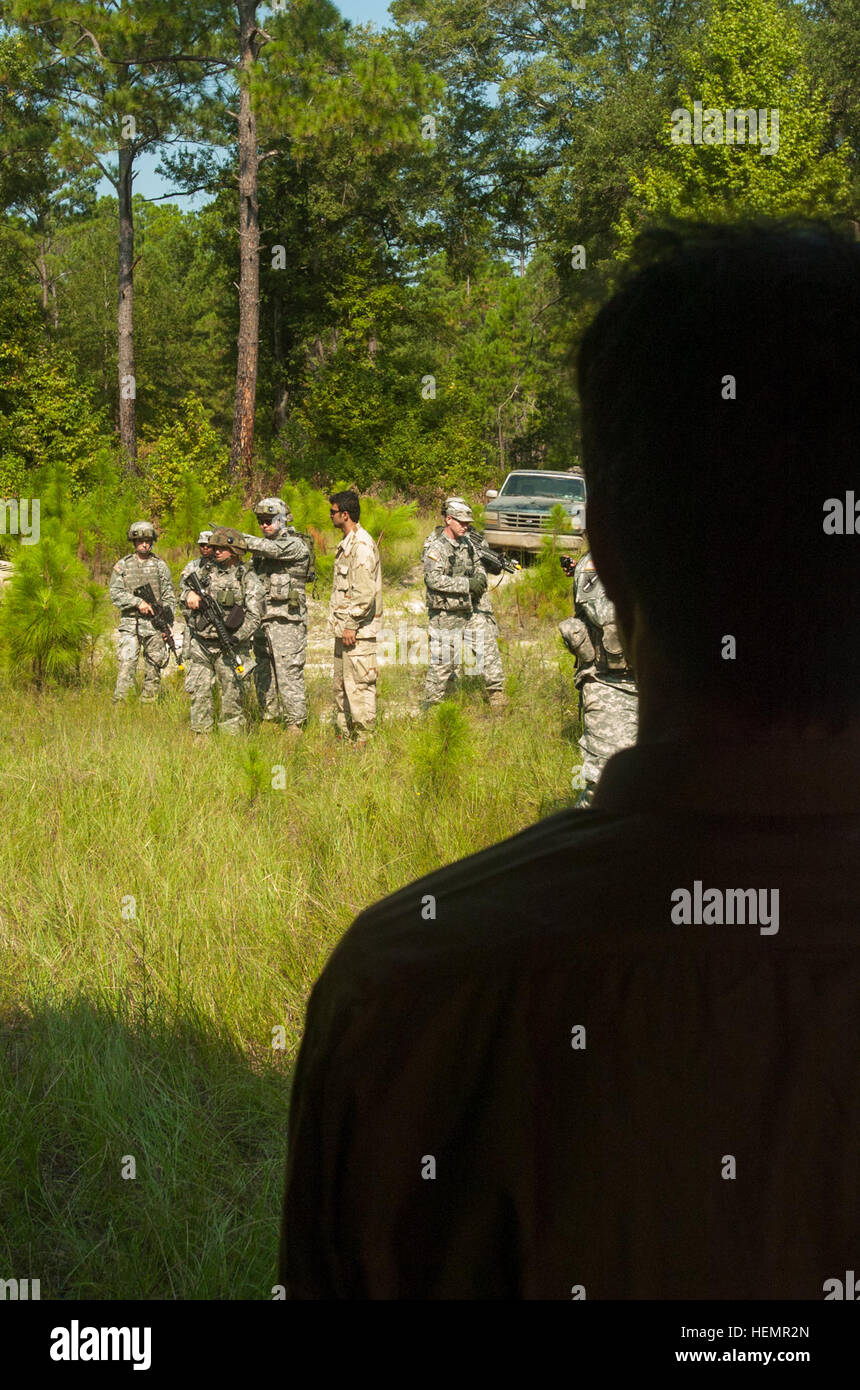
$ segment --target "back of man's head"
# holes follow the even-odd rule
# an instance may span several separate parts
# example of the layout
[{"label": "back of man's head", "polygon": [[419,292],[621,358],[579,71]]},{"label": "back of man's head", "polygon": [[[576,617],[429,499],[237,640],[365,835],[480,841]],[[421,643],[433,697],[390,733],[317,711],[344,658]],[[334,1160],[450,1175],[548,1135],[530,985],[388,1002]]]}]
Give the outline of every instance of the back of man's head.
[{"label": "back of man's head", "polygon": [[629,595],[637,601],[659,648],[690,692],[717,695],[765,722],[813,718],[838,728],[860,712],[860,534],[825,533],[826,502],[854,489],[860,502],[860,245],[819,224],[767,224],[701,227],[651,234],[641,248],[651,257],[600,312],[584,336],[578,361],[584,460],[591,502],[611,540]]}]

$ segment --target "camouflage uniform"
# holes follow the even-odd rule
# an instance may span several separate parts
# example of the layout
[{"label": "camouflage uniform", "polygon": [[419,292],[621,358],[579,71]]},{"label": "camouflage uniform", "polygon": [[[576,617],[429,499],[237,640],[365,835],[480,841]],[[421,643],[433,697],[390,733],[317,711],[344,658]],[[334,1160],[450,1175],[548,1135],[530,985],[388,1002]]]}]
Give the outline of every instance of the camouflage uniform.
[{"label": "camouflage uniform", "polygon": [[[504,677],[498,642],[498,624],[495,618],[489,588],[473,604],[473,615],[467,630],[468,639],[474,651],[483,655],[482,673],[488,695],[503,691]],[[487,545],[481,534],[471,529],[465,537],[473,548],[476,557],[488,574],[499,575],[503,568],[501,561],[494,551]]]},{"label": "camouflage uniform", "polygon": [[[192,730],[197,733],[211,732],[214,721],[213,687],[216,679],[221,691],[220,730],[232,734],[240,733],[248,727],[243,698],[245,693],[244,678],[239,676],[223,653],[213,627],[204,624],[198,613],[187,607],[187,582],[180,591],[180,600],[192,638],[189,646],[185,689],[191,698],[190,713]],[[265,599],[264,587],[252,569],[241,562],[238,566],[223,567],[215,564],[209,573],[207,592],[219,602],[226,615],[238,603],[245,609],[245,617],[240,627],[231,634],[231,643],[248,676],[255,666],[251,642],[262,621]]]},{"label": "camouflage uniform", "polygon": [[568,648],[577,658],[576,686],[580,689],[582,736],[580,740],[582,767],[574,772],[574,787],[585,783],[578,805],[588,806],[604,766],[611,755],[637,742],[638,700],[633,673],[624,656],[614,608],[598,578],[590,553],[579,559],[574,572],[574,616],[561,623],[559,629]]},{"label": "camouflage uniform", "polygon": [[307,601],[305,588],[310,570],[311,558],[307,545],[286,522],[279,536],[271,539],[245,535],[245,542],[253,557],[253,568],[264,589],[265,605],[263,622],[254,636],[255,680],[258,700],[263,719],[268,721],[282,719],[289,725],[302,726],[308,714],[304,675],[307,647]]},{"label": "camouflage uniform", "polygon": [[[183,594],[188,592],[187,578],[190,573],[195,572],[203,585],[207,583],[209,574],[214,566],[214,561],[207,560],[200,556],[196,556],[183,569],[179,578],[180,605],[182,602]],[[182,654],[183,664],[187,659],[190,651],[191,641],[191,630],[187,623],[182,634]]]},{"label": "camouflage uniform", "polygon": [[144,654],[144,680],[141,702],[153,702],[158,698],[162,671],[170,659],[168,647],[149,619],[138,611],[141,600],[132,591],[144,584],[151,584],[156,600],[173,611],[176,603],[173,585],[168,567],[164,561],[152,554],[144,558],[134,552],[119,560],[113,568],[110,583],[111,602],[120,609],[119,637],[117,653],[119,666],[113,701],[123,701],[134,686],[137,663],[140,652]]},{"label": "camouflage uniform", "polygon": [[[333,677],[336,727],[345,736],[352,731],[365,736],[373,731],[376,719],[377,639],[383,607],[381,565],[377,547],[371,536],[360,524],[338,543],[335,556],[329,618],[329,626],[335,637]],[[343,648],[342,635],[345,630],[356,633],[353,647]]]},{"label": "camouflage uniform", "polygon": [[483,669],[483,652],[473,645],[478,636],[471,625],[474,611],[469,581],[480,573],[486,586],[486,574],[467,539],[451,540],[443,528],[438,528],[427,539],[422,552],[429,618],[429,660],[422,705],[425,709],[444,699],[451,681],[461,662],[464,643],[474,651],[479,671]]}]

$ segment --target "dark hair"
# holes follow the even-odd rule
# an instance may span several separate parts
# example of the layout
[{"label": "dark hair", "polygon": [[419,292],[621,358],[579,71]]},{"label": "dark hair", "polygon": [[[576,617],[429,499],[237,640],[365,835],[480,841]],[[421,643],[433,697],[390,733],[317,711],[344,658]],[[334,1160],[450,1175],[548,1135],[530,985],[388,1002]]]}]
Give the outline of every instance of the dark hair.
[{"label": "dark hair", "polygon": [[[857,486],[860,451],[860,245],[823,223],[777,221],[664,229],[639,239],[638,254],[648,258],[597,315],[584,336],[578,359],[584,465],[591,501],[598,502],[630,586],[659,642],[688,688],[722,694],[767,721],[794,714],[814,714],[838,728],[860,705],[860,521],[857,536],[824,533],[825,504]],[[736,659],[723,659],[723,638],[736,639]]]},{"label": "dark hair", "polygon": [[358,494],[353,490],[346,490],[334,494],[329,497],[329,502],[334,504],[342,511],[347,513],[352,521],[358,522],[360,515],[360,500]]}]

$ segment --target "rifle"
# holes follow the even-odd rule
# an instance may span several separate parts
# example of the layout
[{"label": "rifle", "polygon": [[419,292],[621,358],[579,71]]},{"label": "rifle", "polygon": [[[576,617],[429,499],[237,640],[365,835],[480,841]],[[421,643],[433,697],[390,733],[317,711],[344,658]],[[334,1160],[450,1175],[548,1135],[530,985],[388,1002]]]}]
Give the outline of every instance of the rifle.
[{"label": "rifle", "polygon": [[[514,573],[522,568],[520,564],[506,555],[486,546],[486,548],[499,563],[502,569],[509,573]],[[481,561],[481,548],[486,545],[483,539],[475,530],[474,526],[470,526],[467,534],[477,561]]]},{"label": "rifle", "polygon": [[501,564],[503,569],[509,573],[514,573],[522,568],[520,563],[503,554],[494,551],[494,553]]},{"label": "rifle", "polygon": [[[204,620],[204,625],[210,625],[214,627],[223,654],[238,676],[244,676],[244,667],[232,645],[223,610],[217,600],[202,587],[196,572],[192,570],[186,577],[186,585],[199,595],[201,601],[197,611]],[[191,629],[192,633],[202,645],[203,639],[195,629]]]},{"label": "rifle", "polygon": [[173,614],[169,608],[160,604],[157,600],[151,584],[147,583],[138,587],[133,591],[135,596],[143,600],[151,606],[153,610],[152,615],[147,615],[155,628],[160,634],[163,640],[176,659],[177,666],[180,671],[184,670],[184,665],[179,656],[172,633]]}]

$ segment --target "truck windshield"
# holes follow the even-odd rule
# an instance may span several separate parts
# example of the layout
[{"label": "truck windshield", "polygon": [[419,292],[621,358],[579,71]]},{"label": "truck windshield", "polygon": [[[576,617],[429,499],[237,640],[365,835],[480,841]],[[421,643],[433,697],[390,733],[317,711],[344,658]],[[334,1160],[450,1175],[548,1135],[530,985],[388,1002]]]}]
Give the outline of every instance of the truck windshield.
[{"label": "truck windshield", "polygon": [[584,480],[576,476],[538,475],[526,474],[511,474],[506,480],[498,496],[547,497],[585,502],[585,489]]}]

